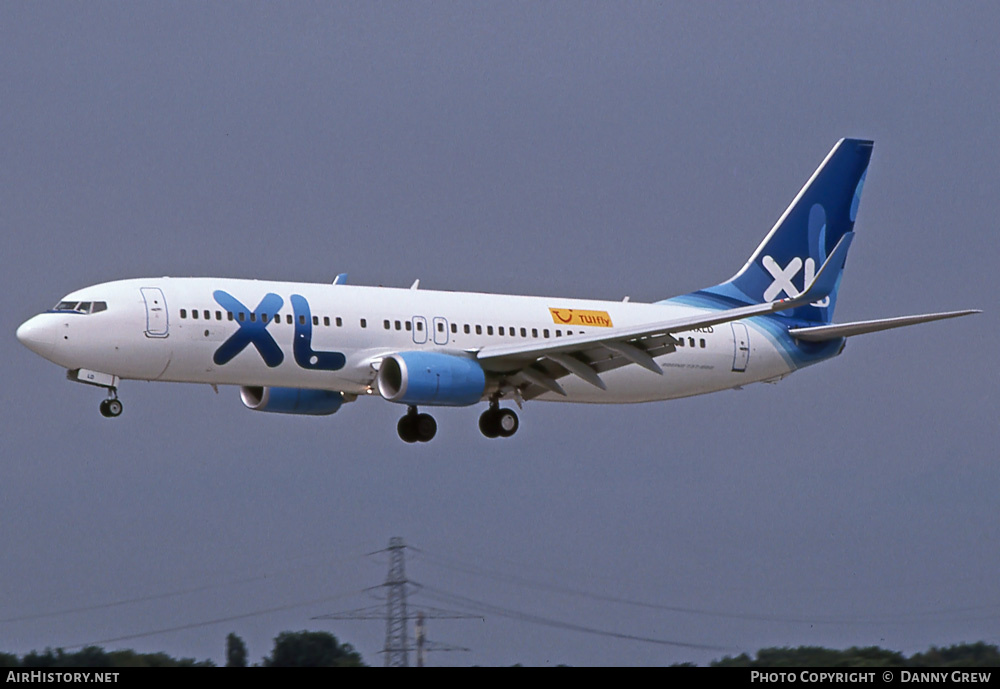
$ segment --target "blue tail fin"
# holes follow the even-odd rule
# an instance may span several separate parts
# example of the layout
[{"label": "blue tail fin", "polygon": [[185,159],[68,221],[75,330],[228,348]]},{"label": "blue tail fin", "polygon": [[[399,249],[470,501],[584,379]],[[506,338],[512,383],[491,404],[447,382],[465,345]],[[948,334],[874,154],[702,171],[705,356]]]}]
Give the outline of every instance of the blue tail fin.
[{"label": "blue tail fin", "polygon": [[[847,232],[852,231],[874,142],[854,139],[842,139],[836,145],[782,215],[742,269],[728,281],[691,295],[723,297],[745,303],[761,303],[796,295],[808,285],[833,248]],[[832,319],[840,278],[838,274],[835,288],[826,299],[794,309],[789,315],[804,320],[827,323]]]}]

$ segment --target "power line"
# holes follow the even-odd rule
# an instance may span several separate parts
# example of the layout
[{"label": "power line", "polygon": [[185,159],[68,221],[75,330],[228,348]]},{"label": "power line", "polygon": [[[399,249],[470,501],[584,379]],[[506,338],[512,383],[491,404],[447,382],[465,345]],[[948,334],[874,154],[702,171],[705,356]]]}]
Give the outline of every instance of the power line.
[{"label": "power line", "polygon": [[[140,603],[172,598],[219,588],[252,583],[273,579],[275,575],[281,575],[318,568],[320,564],[283,568],[261,575],[233,579],[217,583],[207,584],[192,587],[116,600],[91,605],[60,609],[46,612],[36,613],[0,618],[0,623],[8,623],[28,621],[84,612],[91,612]],[[357,556],[349,558],[336,558],[335,562],[354,560]],[[329,565],[327,561],[322,565]]]},{"label": "power line", "polygon": [[523,622],[601,636],[661,645],[695,649],[720,651],[731,650],[725,647],[629,634],[596,628],[558,620],[495,605],[438,589],[424,584],[423,589],[424,594],[451,604],[458,605],[489,614],[493,614]]},{"label": "power line", "polygon": [[533,580],[517,575],[492,571],[451,558],[429,552],[414,546],[409,546],[433,564],[456,571],[483,577],[506,583],[535,589],[628,606],[714,618],[766,622],[777,622],[816,625],[873,624],[919,622],[928,617],[957,615],[964,613],[978,613],[995,612],[983,616],[946,618],[958,621],[969,619],[991,619],[1000,614],[1000,604],[990,604],[950,609],[915,611],[877,617],[794,617],[769,614],[733,612],[657,603],[630,598],[597,593],[578,588]]},{"label": "power line", "polygon": [[351,596],[357,595],[360,591],[349,592],[286,605],[269,608],[236,615],[193,623],[186,624],[168,628],[164,628],[117,637],[64,646],[62,647],[71,649],[130,640],[202,627],[255,617],[330,601]]}]

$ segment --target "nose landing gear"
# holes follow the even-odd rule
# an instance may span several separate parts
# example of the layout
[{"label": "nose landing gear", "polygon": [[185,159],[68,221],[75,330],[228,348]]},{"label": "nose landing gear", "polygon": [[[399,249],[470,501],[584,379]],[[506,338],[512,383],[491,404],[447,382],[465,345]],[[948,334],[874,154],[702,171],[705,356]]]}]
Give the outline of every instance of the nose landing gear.
[{"label": "nose landing gear", "polygon": [[114,418],[120,416],[123,410],[123,405],[117,397],[117,391],[114,387],[109,390],[109,398],[102,401],[99,406],[100,412],[105,418]]}]

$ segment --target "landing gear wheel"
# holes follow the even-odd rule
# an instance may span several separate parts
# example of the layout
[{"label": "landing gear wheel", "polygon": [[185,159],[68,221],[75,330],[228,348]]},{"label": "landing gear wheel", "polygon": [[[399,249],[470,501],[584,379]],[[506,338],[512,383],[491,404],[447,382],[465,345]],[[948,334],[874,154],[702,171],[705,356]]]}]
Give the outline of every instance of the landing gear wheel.
[{"label": "landing gear wheel", "polygon": [[498,413],[497,409],[491,407],[480,416],[479,421],[479,428],[482,434],[488,438],[497,438],[500,434],[500,430],[497,417]]},{"label": "landing gear wheel", "polygon": [[519,426],[519,420],[517,415],[513,410],[507,409],[499,409],[496,413],[496,426],[500,436],[505,438],[510,437],[515,434]]},{"label": "landing gear wheel", "polygon": [[490,408],[481,415],[479,421],[480,430],[486,438],[509,437],[515,434],[519,427],[519,420],[517,415],[513,410],[500,408],[498,404],[491,403]]},{"label": "landing gear wheel", "polygon": [[436,435],[437,425],[435,419],[429,414],[424,413],[416,416],[416,428],[418,440],[422,442],[428,442]]},{"label": "landing gear wheel", "polygon": [[415,415],[407,414],[399,419],[397,426],[397,433],[402,440],[407,443],[415,443],[418,439],[415,420]]},{"label": "landing gear wheel", "polygon": [[100,412],[104,417],[109,418],[119,417],[123,410],[123,404],[116,398],[111,398],[102,401],[99,406]]},{"label": "landing gear wheel", "polygon": [[436,435],[437,427],[436,421],[431,415],[418,413],[416,407],[410,407],[406,415],[400,418],[397,424],[397,432],[403,441],[409,443],[430,441]]}]

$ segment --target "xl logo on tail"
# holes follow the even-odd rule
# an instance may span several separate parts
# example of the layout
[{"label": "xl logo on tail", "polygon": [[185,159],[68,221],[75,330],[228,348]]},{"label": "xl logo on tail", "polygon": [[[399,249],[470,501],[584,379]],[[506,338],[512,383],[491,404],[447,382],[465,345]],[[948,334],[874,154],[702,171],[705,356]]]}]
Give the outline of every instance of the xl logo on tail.
[{"label": "xl logo on tail", "polygon": [[[783,292],[791,298],[799,295],[802,290],[797,289],[792,281],[805,266],[803,290],[809,286],[815,278],[816,270],[816,265],[813,258],[806,258],[804,262],[800,257],[793,257],[786,267],[782,268],[778,262],[769,255],[762,258],[762,264],[774,280],[764,291],[763,298],[766,303],[776,300]],[[828,296],[811,304],[813,306],[821,308],[830,306],[830,298]]]}]

